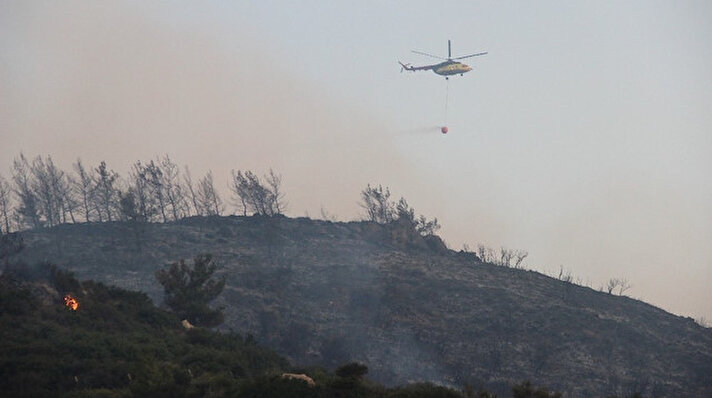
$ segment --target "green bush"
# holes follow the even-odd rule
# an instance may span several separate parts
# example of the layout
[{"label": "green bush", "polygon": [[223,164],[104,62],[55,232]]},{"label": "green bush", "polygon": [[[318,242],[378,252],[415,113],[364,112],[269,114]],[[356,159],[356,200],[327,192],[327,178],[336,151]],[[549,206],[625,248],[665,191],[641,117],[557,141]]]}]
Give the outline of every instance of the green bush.
[{"label": "green bush", "polygon": [[387,395],[388,398],[462,398],[461,394],[449,388],[434,385],[430,383],[418,383],[395,390]]},{"label": "green bush", "polygon": [[[241,383],[270,371],[287,368],[289,364],[275,353],[252,343],[233,333],[225,334],[198,328],[186,332],[172,314],[155,307],[145,294],[127,291],[91,281],[79,282],[68,272],[56,269],[45,274],[54,276],[54,280],[21,280],[6,274],[0,275],[0,297],[3,303],[0,315],[0,388],[3,397],[76,397],[95,396],[118,397],[182,397],[235,396]],[[61,289],[71,289],[79,295],[79,310],[73,311],[64,305]],[[37,291],[57,297],[38,299]],[[39,287],[51,284],[58,288],[53,292]]]},{"label": "green bush", "polygon": [[531,384],[530,381],[526,381],[520,384],[515,384],[512,389],[513,398],[560,398],[563,396],[557,392],[549,392],[546,387],[540,387],[535,389]]},{"label": "green bush", "polygon": [[347,378],[354,378],[359,379],[364,377],[368,372],[368,366],[355,362],[351,362],[336,369],[335,374],[340,377]]}]

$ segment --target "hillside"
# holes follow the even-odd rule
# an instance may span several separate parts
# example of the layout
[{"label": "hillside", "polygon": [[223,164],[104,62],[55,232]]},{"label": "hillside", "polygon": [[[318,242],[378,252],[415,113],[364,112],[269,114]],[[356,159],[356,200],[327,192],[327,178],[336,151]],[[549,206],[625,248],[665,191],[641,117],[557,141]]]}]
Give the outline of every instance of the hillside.
[{"label": "hillside", "polygon": [[90,278],[145,292],[158,303],[163,293],[152,274],[170,262],[202,252],[214,253],[222,266],[228,285],[216,304],[225,306],[226,329],[253,334],[259,342],[278,351],[300,365],[319,364],[330,368],[354,360],[367,364],[373,379],[391,385],[414,381],[428,381],[460,387],[464,384],[483,385],[504,395],[512,383],[527,379],[570,396],[626,395],[638,391],[647,396],[709,396],[712,392],[712,332],[689,319],[678,317],[645,303],[625,297],[609,295],[532,272],[484,264],[473,254],[451,252],[437,239],[426,240],[398,226],[386,226],[365,222],[337,223],[298,218],[234,217],[192,218],[175,223],[157,224],[105,223],[61,226],[24,233],[26,248],[17,259],[30,263],[49,260],[73,271],[81,278]]},{"label": "hillside", "polygon": [[[46,397],[71,398],[282,398],[286,397],[313,398],[339,397],[344,398],[464,398],[459,391],[426,383],[387,388],[372,382],[365,377],[368,370],[364,365],[355,363],[344,364],[333,374],[319,368],[300,369],[308,374],[284,372],[296,370],[284,358],[256,343],[251,335],[244,337],[233,332],[224,333],[184,324],[171,312],[155,307],[144,293],[133,292],[91,281],[78,281],[71,273],[46,264],[31,266],[15,264],[5,268],[0,276],[0,366],[0,389],[4,398]],[[513,387],[513,391],[536,391],[529,383],[523,383]],[[479,390],[480,397],[491,397],[485,391]],[[544,396],[555,398],[556,394]]]},{"label": "hillside", "polygon": [[[235,334],[222,334],[198,328],[187,330],[168,312],[156,308],[144,293],[132,292],[91,281],[78,282],[71,274],[44,266],[18,267],[0,277],[0,361],[0,387],[5,397],[200,397],[208,390],[212,390],[215,397],[236,393],[241,384],[290,367],[287,361],[275,353]],[[69,309],[62,299],[68,291],[80,298],[76,310]]]}]

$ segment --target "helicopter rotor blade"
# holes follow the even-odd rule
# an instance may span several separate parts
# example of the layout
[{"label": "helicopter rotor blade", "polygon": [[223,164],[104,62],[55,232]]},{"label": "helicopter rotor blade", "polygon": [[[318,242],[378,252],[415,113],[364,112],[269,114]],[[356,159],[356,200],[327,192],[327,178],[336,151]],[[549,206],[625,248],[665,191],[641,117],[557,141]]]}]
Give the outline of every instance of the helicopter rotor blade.
[{"label": "helicopter rotor blade", "polygon": [[456,60],[468,58],[476,56],[479,56],[489,54],[486,52],[482,52],[480,53],[472,54],[464,56],[456,57],[451,59]]},{"label": "helicopter rotor blade", "polygon": [[446,60],[447,59],[442,57],[418,51],[412,50],[412,52],[418,54],[423,55],[434,58],[444,60]]}]

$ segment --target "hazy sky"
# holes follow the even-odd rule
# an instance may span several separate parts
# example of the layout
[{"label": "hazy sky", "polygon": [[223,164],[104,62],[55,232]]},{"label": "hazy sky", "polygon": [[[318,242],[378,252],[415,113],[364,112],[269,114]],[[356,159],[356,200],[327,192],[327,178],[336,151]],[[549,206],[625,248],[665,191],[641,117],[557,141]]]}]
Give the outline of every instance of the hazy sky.
[{"label": "hazy sky", "polygon": [[[478,243],[529,250],[531,268],[557,274],[560,266],[596,289],[612,277],[625,277],[634,285],[627,293],[677,314],[712,320],[712,8],[710,1],[542,2],[314,2],[50,2],[0,1],[0,173],[8,176],[14,156],[50,155],[67,171],[78,156],[91,165],[103,160],[124,175],[131,163],[167,153],[198,176],[211,169],[226,193],[230,169],[275,170],[283,175],[290,216],[319,215],[320,207],[344,220],[359,218],[358,194],[367,183],[388,185],[396,197],[405,196],[417,212],[440,219],[443,237],[453,249]],[[419,65],[433,60],[410,52],[414,49],[445,56],[448,39],[452,39],[454,56],[488,50],[489,55],[468,60],[474,71],[449,81],[449,105],[445,111],[446,80],[432,72],[400,73],[397,59]],[[451,132],[444,137],[436,127],[447,123]]]}]

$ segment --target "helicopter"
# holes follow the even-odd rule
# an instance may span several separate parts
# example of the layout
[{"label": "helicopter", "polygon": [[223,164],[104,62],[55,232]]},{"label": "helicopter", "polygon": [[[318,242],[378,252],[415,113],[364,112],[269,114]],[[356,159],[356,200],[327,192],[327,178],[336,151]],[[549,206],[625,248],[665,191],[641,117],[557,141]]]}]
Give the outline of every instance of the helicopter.
[{"label": "helicopter", "polygon": [[469,65],[456,61],[458,60],[488,54],[484,52],[457,57],[453,58],[451,55],[451,41],[448,39],[448,57],[446,58],[414,50],[411,52],[418,54],[444,60],[443,62],[436,64],[421,66],[413,66],[398,61],[401,66],[401,73],[404,70],[410,71],[431,70],[435,73],[444,76],[447,80],[450,75],[463,75],[473,69]]}]

